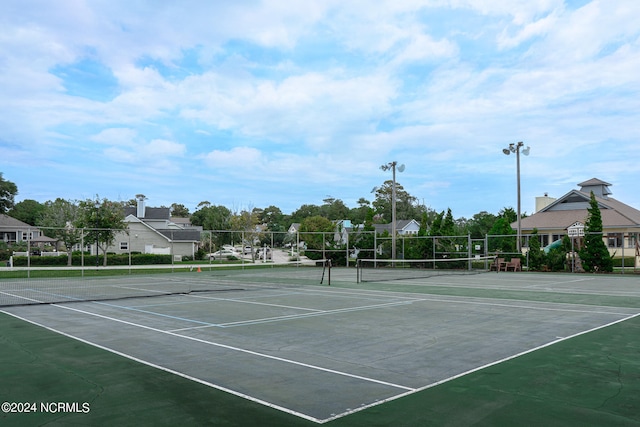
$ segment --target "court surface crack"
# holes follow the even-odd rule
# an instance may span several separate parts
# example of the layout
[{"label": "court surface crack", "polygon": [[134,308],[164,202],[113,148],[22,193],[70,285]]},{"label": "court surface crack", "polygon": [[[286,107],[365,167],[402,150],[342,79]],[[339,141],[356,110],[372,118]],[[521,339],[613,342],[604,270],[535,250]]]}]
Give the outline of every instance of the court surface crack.
[{"label": "court surface crack", "polygon": [[621,363],[617,362],[608,354],[607,359],[618,366],[616,375],[617,381],[619,386],[617,392],[605,399],[602,403],[597,409],[603,408],[610,400],[614,399],[620,395],[624,389],[624,385],[621,376],[621,370],[622,366]]}]

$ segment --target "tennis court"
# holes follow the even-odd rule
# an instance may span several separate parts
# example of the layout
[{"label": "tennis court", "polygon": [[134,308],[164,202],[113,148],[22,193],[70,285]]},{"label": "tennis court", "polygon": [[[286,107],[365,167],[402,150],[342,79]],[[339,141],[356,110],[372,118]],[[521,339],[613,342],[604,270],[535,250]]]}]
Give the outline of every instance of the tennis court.
[{"label": "tennis court", "polygon": [[[3,307],[4,312],[121,355],[320,424],[395,399],[399,399],[469,373],[640,314],[640,284],[637,276],[609,276],[518,273],[489,273],[459,276],[450,275],[379,282],[356,283],[356,269],[332,268],[331,286],[319,284],[319,271],[294,276],[284,269],[245,271],[238,275],[207,271],[167,275],[103,279],[119,282],[122,287],[139,289],[155,283],[154,289],[161,288],[168,282],[189,288],[190,292],[171,292],[151,298],[132,296],[84,302],[74,295],[69,302]],[[32,280],[28,298],[35,298]]]}]

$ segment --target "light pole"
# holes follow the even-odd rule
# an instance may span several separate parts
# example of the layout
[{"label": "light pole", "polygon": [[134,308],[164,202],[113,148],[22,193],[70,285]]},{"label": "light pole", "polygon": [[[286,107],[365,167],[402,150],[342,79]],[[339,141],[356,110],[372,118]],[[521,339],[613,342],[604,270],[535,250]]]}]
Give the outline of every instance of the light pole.
[{"label": "light pole", "polygon": [[[509,155],[512,153],[516,153],[517,173],[517,252],[521,254],[521,199],[520,176],[520,149],[525,145],[522,141],[517,143],[510,143],[508,147],[502,150],[505,155]],[[528,146],[522,150],[522,155],[528,156],[530,151],[530,147]]]},{"label": "light pole", "polygon": [[99,225],[99,213],[100,203],[97,199],[95,202],[96,214],[96,231],[95,229],[96,235],[95,241],[96,243],[96,268],[100,267],[99,266],[99,233],[98,229]]},{"label": "light pole", "polygon": [[392,186],[392,195],[391,199],[392,203],[392,259],[396,259],[396,167],[399,172],[403,172],[405,168],[404,164],[398,166],[396,161],[394,161],[383,165],[379,168],[384,171],[392,170],[393,183]]}]

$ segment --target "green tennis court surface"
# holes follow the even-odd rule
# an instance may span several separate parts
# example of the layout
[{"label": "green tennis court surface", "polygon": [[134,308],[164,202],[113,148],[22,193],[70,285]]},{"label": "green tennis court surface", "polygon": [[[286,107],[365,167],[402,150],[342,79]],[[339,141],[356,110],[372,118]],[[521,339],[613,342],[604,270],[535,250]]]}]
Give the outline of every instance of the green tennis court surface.
[{"label": "green tennis court surface", "polygon": [[[507,424],[578,425],[632,425],[640,423],[638,393],[640,379],[638,334],[640,305],[640,282],[637,277],[506,273],[440,277],[379,283],[356,284],[354,269],[333,269],[332,287],[308,284],[260,274],[261,287],[250,277],[232,279],[238,283],[222,291],[103,301],[8,307],[4,312],[76,339],[70,340],[10,318],[3,318],[3,366],[16,366],[4,375],[3,401],[58,401],[91,402],[91,412],[74,414],[3,414],[3,421],[24,422],[30,416],[39,423],[72,419],[79,423],[105,423],[123,419],[122,409],[131,406],[155,425],[183,419],[182,424],[210,422],[232,425],[310,425],[324,422],[333,425],[483,425]],[[208,273],[184,274],[184,280],[205,281]],[[44,392],[39,384],[58,377]],[[121,372],[135,371],[134,380]],[[22,368],[30,375],[12,374]]]}]

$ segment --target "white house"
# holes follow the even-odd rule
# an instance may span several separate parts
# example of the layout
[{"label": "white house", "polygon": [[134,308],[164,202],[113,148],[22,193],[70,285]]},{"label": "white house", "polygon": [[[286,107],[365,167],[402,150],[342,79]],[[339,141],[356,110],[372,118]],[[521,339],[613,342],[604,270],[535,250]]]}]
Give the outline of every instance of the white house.
[{"label": "white house", "polygon": [[288,233],[293,234],[297,233],[300,229],[301,224],[299,223],[292,223],[289,228],[288,231]]},{"label": "white house", "polygon": [[[413,219],[409,220],[396,220],[396,233],[401,236],[417,236],[420,229],[420,224],[416,220]],[[377,234],[381,234],[386,231],[390,234],[392,234],[392,222],[387,224],[372,224]]]}]

